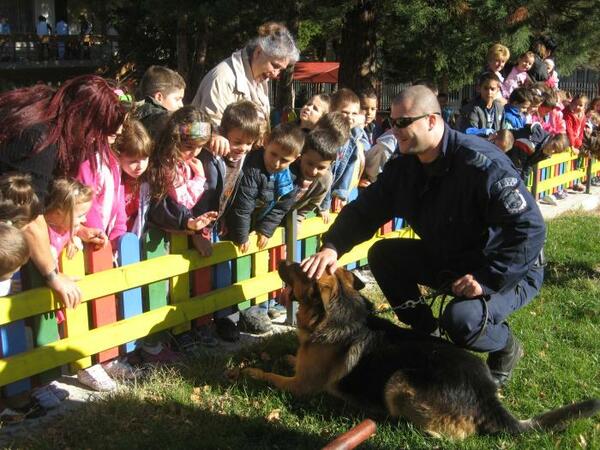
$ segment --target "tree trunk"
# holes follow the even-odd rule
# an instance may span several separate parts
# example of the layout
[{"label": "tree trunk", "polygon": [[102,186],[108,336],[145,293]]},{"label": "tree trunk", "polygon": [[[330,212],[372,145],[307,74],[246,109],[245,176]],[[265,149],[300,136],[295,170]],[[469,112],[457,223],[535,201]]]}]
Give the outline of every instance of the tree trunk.
[{"label": "tree trunk", "polygon": [[206,17],[198,24],[198,28],[194,38],[195,48],[192,57],[192,63],[190,73],[186,80],[187,85],[185,99],[187,103],[191,102],[201,81],[205,74],[206,70],[206,62],[208,53],[209,33],[209,24],[208,17]]},{"label": "tree trunk", "polygon": [[187,80],[189,76],[189,63],[190,59],[188,41],[188,35],[187,31],[188,27],[188,14],[181,12],[178,14],[177,23],[176,50],[177,54],[177,71],[183,78]]},{"label": "tree trunk", "polygon": [[[281,113],[286,107],[293,108],[294,104],[293,78],[294,66],[290,65],[286,70],[281,73],[277,86],[277,89],[275,101],[275,110]],[[300,11],[301,5],[299,1],[294,1],[289,10],[287,16],[289,19],[287,23],[288,29],[292,35],[298,37]]]},{"label": "tree trunk", "polygon": [[342,32],[341,44],[339,51],[340,60],[339,81],[339,87],[346,87],[358,92],[368,87],[374,87],[376,64],[376,23],[375,0],[357,0],[354,7],[346,14]]}]

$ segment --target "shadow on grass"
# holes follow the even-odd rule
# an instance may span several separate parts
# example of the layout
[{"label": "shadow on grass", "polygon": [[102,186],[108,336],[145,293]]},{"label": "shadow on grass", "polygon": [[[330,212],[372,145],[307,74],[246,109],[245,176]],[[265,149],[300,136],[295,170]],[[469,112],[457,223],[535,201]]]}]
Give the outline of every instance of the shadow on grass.
[{"label": "shadow on grass", "polygon": [[592,280],[600,280],[600,269],[581,262],[568,262],[568,263],[553,261],[549,261],[545,268],[545,278],[544,283],[547,284],[562,285],[574,279],[581,278],[586,278]]}]

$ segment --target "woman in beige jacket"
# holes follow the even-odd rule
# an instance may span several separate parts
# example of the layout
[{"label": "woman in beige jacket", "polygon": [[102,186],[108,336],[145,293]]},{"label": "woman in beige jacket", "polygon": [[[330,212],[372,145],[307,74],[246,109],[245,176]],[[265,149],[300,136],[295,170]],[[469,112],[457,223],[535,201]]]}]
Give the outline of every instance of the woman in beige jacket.
[{"label": "woman in beige jacket", "polygon": [[299,59],[299,53],[293,37],[283,24],[272,22],[268,22],[259,27],[258,36],[252,40],[243,48],[233,53],[232,56],[221,62],[206,75],[201,82],[192,103],[208,116],[215,127],[219,126],[223,112],[228,105],[240,100],[250,100],[258,106],[267,121],[270,113],[268,80],[276,78],[289,64],[293,64]]}]

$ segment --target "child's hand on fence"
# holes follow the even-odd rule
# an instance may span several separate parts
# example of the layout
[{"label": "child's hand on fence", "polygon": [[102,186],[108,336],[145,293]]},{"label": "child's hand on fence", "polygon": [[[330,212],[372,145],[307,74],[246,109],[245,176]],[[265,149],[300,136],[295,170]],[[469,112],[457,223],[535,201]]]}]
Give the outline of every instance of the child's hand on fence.
[{"label": "child's hand on fence", "polygon": [[63,305],[68,308],[76,308],[81,302],[81,292],[75,281],[78,277],[70,277],[61,273],[57,273],[49,279],[47,279],[46,284],[52,289],[57,292]]},{"label": "child's hand on fence", "polygon": [[104,247],[108,244],[108,238],[104,232],[99,229],[81,226],[77,232],[77,236],[84,242],[88,243],[92,245],[94,250],[98,250]]},{"label": "child's hand on fence", "polygon": [[257,246],[259,250],[261,250],[265,248],[268,242],[269,238],[259,233],[257,233]]},{"label": "child's hand on fence", "polygon": [[322,218],[323,222],[323,223],[327,224],[329,223],[331,219],[330,212],[328,211],[320,211],[320,214]]},{"label": "child's hand on fence", "polygon": [[209,211],[195,218],[188,219],[187,228],[190,230],[195,231],[199,231],[207,226],[212,222],[218,218],[218,211]]},{"label": "child's hand on fence", "polygon": [[332,208],[333,212],[338,213],[340,212],[343,207],[346,203],[347,202],[338,197],[333,197],[332,202]]},{"label": "child's hand on fence", "polygon": [[208,145],[208,149],[216,156],[226,156],[230,151],[230,146],[229,142],[225,137],[217,135],[212,135]]},{"label": "child's hand on fence", "polygon": [[66,254],[68,259],[72,259],[77,253],[79,250],[83,250],[83,247],[82,242],[80,238],[76,236],[73,236],[66,246]]},{"label": "child's hand on fence", "polygon": [[236,245],[241,253],[244,254],[248,251],[249,247],[249,241],[247,241],[245,242],[240,244],[236,244]]}]

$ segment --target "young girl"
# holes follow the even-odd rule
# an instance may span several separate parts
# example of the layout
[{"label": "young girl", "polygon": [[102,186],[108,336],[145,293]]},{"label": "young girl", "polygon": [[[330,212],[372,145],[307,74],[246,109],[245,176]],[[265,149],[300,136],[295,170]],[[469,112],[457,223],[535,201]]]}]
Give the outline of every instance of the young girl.
[{"label": "young girl", "polygon": [[300,126],[303,130],[309,131],[313,129],[320,118],[325,114],[329,112],[330,102],[330,96],[327,94],[317,94],[310,98],[308,102],[301,108],[299,120]]},{"label": "young girl", "polygon": [[566,125],[561,111],[558,105],[558,96],[553,92],[545,92],[543,95],[543,100],[538,109],[538,115],[543,128],[546,131],[553,135],[566,133]]},{"label": "young girl", "polygon": [[527,72],[532,66],[535,60],[535,56],[533,52],[526,52],[519,56],[518,63],[513,68],[508,76],[503,83],[503,94],[507,99],[514,89],[524,85],[530,80]]},{"label": "young girl", "polygon": [[[159,142],[151,157],[149,175],[151,194],[150,220],[160,228],[173,231],[183,231],[196,235],[219,216],[217,211],[210,211],[197,216],[193,210],[204,193],[206,179],[201,162],[196,158],[205,144],[209,141],[211,134],[211,126],[207,118],[194,107],[188,105],[173,113],[161,135]],[[205,238],[193,238],[194,245],[201,255],[209,256],[212,250],[210,242]]]},{"label": "young girl", "polygon": [[559,80],[558,75],[555,69],[555,65],[554,60],[548,58],[543,61],[547,69],[548,75],[548,79],[546,80],[546,84],[550,89],[558,90],[558,86]]},{"label": "young girl", "polygon": [[149,199],[149,186],[146,181],[145,172],[148,167],[149,159],[153,147],[153,143],[145,128],[139,120],[129,119],[124,125],[122,133],[115,142],[114,149],[117,155],[121,171],[121,179],[124,195],[127,231],[136,234],[139,238],[144,231]]},{"label": "young girl", "polygon": [[[93,194],[91,188],[75,180],[65,179],[56,179],[47,198],[44,216],[48,225],[48,231],[52,253],[58,266],[58,260],[63,249],[67,247],[67,256],[71,259],[81,246],[80,241],[76,236],[81,225],[85,222],[87,213],[92,206]],[[96,232],[100,230],[90,230]]]},{"label": "young girl", "polygon": [[565,108],[564,115],[566,126],[566,132],[570,142],[571,148],[579,150],[582,144],[586,119],[585,113],[588,101],[588,97],[582,93],[573,98],[568,108]]}]

